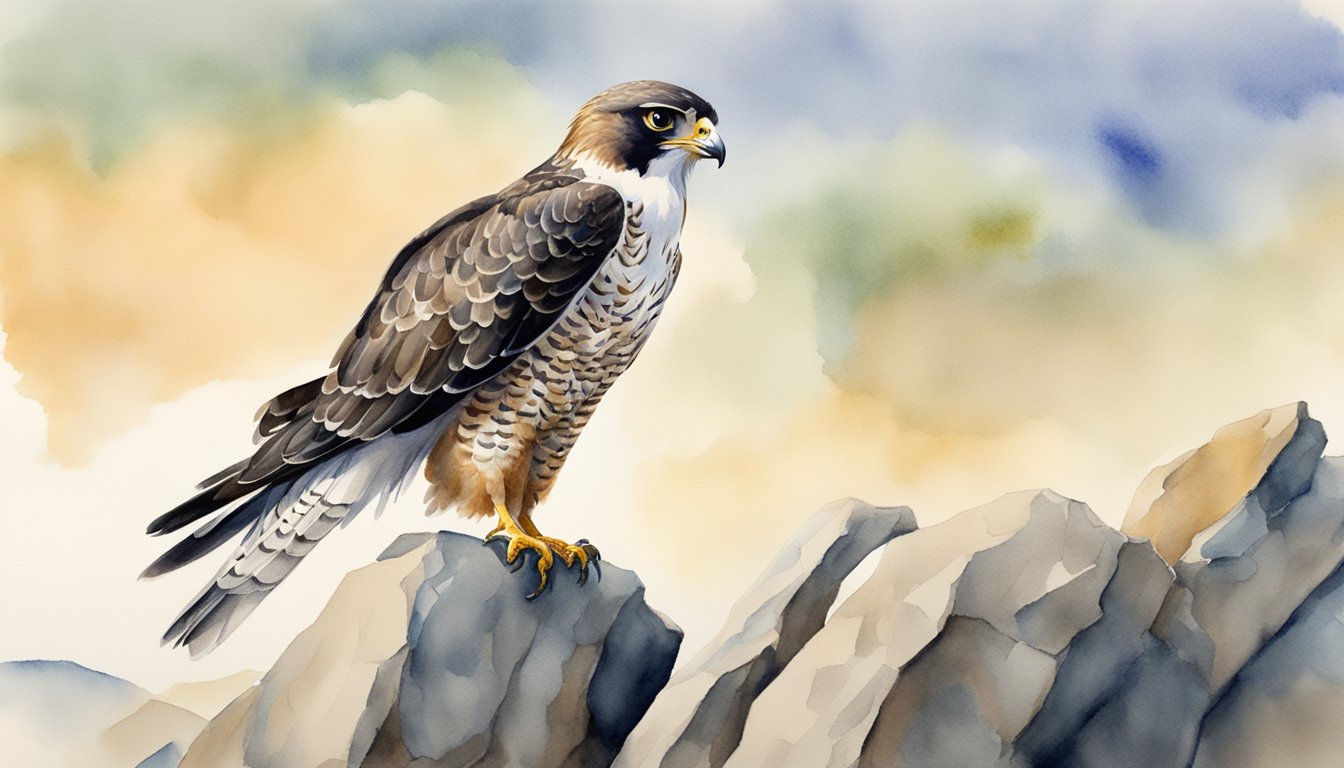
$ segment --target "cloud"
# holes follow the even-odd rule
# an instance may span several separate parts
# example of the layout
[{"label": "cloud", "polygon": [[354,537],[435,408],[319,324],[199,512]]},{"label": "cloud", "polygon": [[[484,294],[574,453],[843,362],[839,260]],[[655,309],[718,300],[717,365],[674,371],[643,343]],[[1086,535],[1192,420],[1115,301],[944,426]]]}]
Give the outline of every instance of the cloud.
[{"label": "cloud", "polygon": [[[1256,172],[1265,184],[1236,190],[1243,202],[1272,210],[1244,236],[1207,241],[1163,228],[1127,206],[1125,191],[1094,177],[1071,177],[1017,146],[984,147],[927,123],[886,142],[830,147],[810,186],[765,214],[743,240],[744,257],[755,275],[752,294],[711,295],[662,328],[639,365],[619,386],[606,407],[632,426],[625,446],[641,445],[635,511],[652,532],[663,524],[667,546],[643,557],[650,574],[676,573],[689,591],[666,597],[687,614],[737,573],[751,573],[811,508],[849,493],[880,502],[912,504],[925,524],[1013,489],[1048,486],[1091,503],[1104,518],[1118,523],[1138,480],[1149,468],[1203,441],[1220,424],[1265,407],[1306,398],[1326,424],[1343,419],[1344,317],[1332,300],[1344,279],[1333,245],[1344,239],[1344,182],[1336,143],[1344,102],[1328,99],[1280,128],[1275,147]],[[688,248],[688,267],[715,268],[713,255]],[[688,558],[717,564],[697,571]]]},{"label": "cloud", "polygon": [[310,101],[313,96],[302,65],[302,21],[308,12],[299,4],[273,5],[250,0],[239,3],[186,5],[147,0],[131,0],[125,3],[53,2],[0,52],[0,110],[22,119],[28,130],[5,136],[6,143],[57,133],[72,138],[93,167],[104,172],[124,153],[134,149],[160,126],[187,118],[247,124],[259,132],[293,124],[294,112],[276,107]]},{"label": "cloud", "polygon": [[[1123,174],[1113,163],[1117,136],[1166,160],[1160,182],[1129,200],[1153,223],[1186,232],[1215,233],[1237,222],[1221,191],[1240,165],[1272,149],[1276,125],[1344,91],[1344,34],[1310,11],[1329,13],[1329,0],[1302,7],[1288,0],[1252,0],[1231,6],[1209,0],[1191,3],[945,2],[815,4],[788,0],[739,4],[693,2],[672,13],[650,3],[590,0],[540,5],[520,0],[443,0],[389,5],[371,0],[335,0],[274,6],[257,0],[195,10],[159,0],[117,4],[70,0],[54,4],[41,23],[6,48],[0,91],[7,105],[62,119],[72,132],[95,135],[91,143],[115,152],[163,120],[189,115],[281,131],[315,102],[335,93],[353,99],[396,96],[372,84],[366,76],[390,58],[419,63],[451,50],[480,50],[516,66],[566,110],[612,82],[650,76],[686,83],[717,102],[739,156],[763,165],[778,148],[768,140],[797,125],[815,126],[832,138],[890,140],[912,121],[937,122],[960,139],[1021,146],[1076,173]],[[431,87],[412,86],[442,100],[487,92],[473,71],[441,70]]]},{"label": "cloud", "polygon": [[[776,213],[747,244],[747,258],[765,287],[773,270],[804,264],[813,284],[810,305],[827,374],[846,390],[886,397],[906,422],[960,430],[1006,428],[1025,419],[1068,416],[1071,423],[1106,425],[1096,400],[1162,398],[1164,388],[1180,382],[1185,397],[1227,372],[1258,368],[1255,356],[1280,354],[1269,330],[1300,321],[1303,281],[1331,285],[1338,270],[1324,249],[1304,250],[1283,261],[1281,239],[1307,225],[1309,214],[1340,189],[1342,175],[1321,171],[1310,186],[1299,183],[1307,153],[1336,170],[1338,146],[1324,146],[1311,137],[1329,134],[1343,113],[1337,101],[1282,133],[1276,183],[1239,193],[1291,200],[1277,214],[1285,218],[1267,239],[1202,242],[1151,224],[1125,207],[1123,190],[1060,176],[1047,164],[1011,146],[989,152],[929,129],[915,129],[885,147],[869,149],[820,182],[811,196]],[[1310,344],[1317,365],[1336,365],[1342,356],[1330,343]],[[749,312],[768,313],[770,304],[797,306],[795,295],[774,297],[762,292]]]},{"label": "cloud", "polygon": [[[313,36],[308,58],[330,72],[355,72],[390,49],[422,54],[442,46],[479,46],[498,51],[558,101],[576,103],[612,81],[655,76],[692,86],[716,104],[738,163],[753,166],[790,162],[805,148],[773,141],[798,125],[816,128],[832,141],[891,140],[912,123],[935,122],[959,140],[1020,147],[1069,175],[1093,176],[1126,189],[1126,202],[1150,224],[1189,235],[1216,236],[1236,228],[1245,211],[1229,193],[1251,180],[1246,171],[1275,146],[1278,127],[1344,91],[1344,33],[1290,0],[1253,0],[1235,3],[1079,2],[851,2],[825,5],[790,1],[753,3],[724,14],[713,4],[683,6],[671,13],[646,3],[578,2],[541,6],[516,0],[420,3],[389,7],[364,0],[347,0]],[[754,176],[725,181],[719,201],[749,198]],[[1146,170],[1135,184],[1134,166],[1117,161],[1117,148],[1141,149]]]},{"label": "cloud", "polygon": [[[452,207],[506,184],[527,165],[519,157],[544,158],[564,121],[505,65],[464,51],[421,61],[386,59],[366,77],[375,92],[381,82],[429,86],[446,72],[466,76],[500,97],[487,105],[476,93],[440,99],[412,89],[353,103],[337,97],[313,103],[283,138],[259,134],[244,126],[189,120],[163,125],[121,156],[105,175],[85,164],[68,137],[53,133],[44,143],[0,156],[0,207],[9,213],[0,224],[0,317],[9,339],[5,355],[24,375],[20,390],[44,404],[51,417],[50,449],[61,461],[82,462],[100,442],[137,422],[151,403],[169,400],[204,382],[274,370],[289,359],[326,357],[356,317],[392,256],[403,243]],[[530,114],[537,125],[518,124],[517,114]]]},{"label": "cloud", "polygon": [[[1044,175],[1100,192],[1155,232],[1212,244],[1263,237],[1281,225],[1299,178],[1284,175],[1285,134],[1344,88],[1344,37],[1337,28],[1279,0],[1223,5],[1019,3],[951,15],[943,5],[759,3],[705,22],[709,7],[658,16],[659,35],[629,35],[648,20],[648,6],[592,2],[543,7],[472,3],[380,4],[359,0],[274,7],[262,2],[196,10],[154,0],[112,6],[75,0],[54,4],[0,52],[0,98],[6,207],[24,212],[0,227],[10,359],[26,374],[23,386],[52,412],[52,452],[77,462],[92,444],[134,422],[145,404],[279,358],[268,328],[289,327],[297,349],[329,349],[362,302],[388,254],[446,208],[505,182],[546,154],[571,105],[612,81],[650,74],[693,84],[719,104],[735,162],[697,201],[768,228],[784,209],[818,208],[840,225],[794,253],[808,264],[824,294],[817,333],[832,366],[839,348],[856,343],[852,309],[879,286],[971,259],[1022,261],[1027,250],[1059,248],[1042,239],[1035,191],[1010,180],[975,197],[949,184],[999,183],[965,164],[1018,155]],[[928,167],[950,175],[893,186],[874,174],[918,171],[912,158],[887,158],[882,148],[922,126],[944,136]],[[963,233],[945,228],[951,198],[977,208]],[[1207,259],[1210,248],[1176,246],[1166,257]],[[189,306],[203,308],[199,323],[162,323]],[[1315,159],[1342,156],[1339,144],[1314,143]],[[851,238],[846,259],[830,259],[836,236]],[[892,212],[881,221],[861,214],[876,205]],[[1117,249],[1090,242],[1094,260]],[[820,201],[817,186],[850,199]],[[313,287],[296,300],[292,285]]]}]

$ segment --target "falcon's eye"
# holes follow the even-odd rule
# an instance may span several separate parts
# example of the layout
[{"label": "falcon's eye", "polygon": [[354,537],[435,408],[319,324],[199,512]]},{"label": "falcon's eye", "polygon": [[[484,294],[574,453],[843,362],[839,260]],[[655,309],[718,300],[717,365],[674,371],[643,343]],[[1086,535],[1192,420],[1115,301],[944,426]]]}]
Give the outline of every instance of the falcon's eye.
[{"label": "falcon's eye", "polygon": [[650,129],[656,132],[664,132],[670,130],[674,124],[674,120],[671,111],[664,109],[651,109],[644,116],[644,122]]}]

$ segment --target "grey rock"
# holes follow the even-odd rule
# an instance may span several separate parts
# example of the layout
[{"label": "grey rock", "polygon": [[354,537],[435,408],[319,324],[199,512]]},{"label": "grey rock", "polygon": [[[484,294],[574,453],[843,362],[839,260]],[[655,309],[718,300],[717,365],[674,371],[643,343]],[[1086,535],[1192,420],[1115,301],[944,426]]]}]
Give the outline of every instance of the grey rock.
[{"label": "grey rock", "polygon": [[[1208,560],[1227,551],[1244,551],[1264,527],[1266,518],[1306,491],[1326,441],[1323,427],[1308,415],[1306,404],[1299,402],[1268,410],[1219,429],[1208,443],[1151,472],[1142,482],[1125,517],[1122,531],[1130,535],[1149,538],[1167,562]],[[1211,544],[1208,553],[1201,551],[1205,542]]]},{"label": "grey rock", "polygon": [[[701,684],[701,698],[667,711],[700,713],[704,724],[668,716],[642,723],[629,745],[645,749],[629,765],[674,766],[1068,766],[1072,767],[1266,765],[1236,757],[1271,753],[1247,749],[1248,735],[1285,696],[1303,712],[1311,705],[1344,706],[1344,570],[1344,460],[1321,459],[1325,432],[1300,403],[1266,411],[1220,429],[1209,443],[1152,472],[1137,492],[1122,533],[1105,526],[1086,506],[1046,491],[1013,494],[886,543],[876,572],[787,660],[767,658],[771,675],[758,675],[756,665],[724,666]],[[743,689],[756,692],[727,706],[710,706]],[[712,737],[741,731],[736,745]],[[1344,746],[1344,737],[1322,737],[1317,741]]]},{"label": "grey rock", "polygon": [[[946,765],[992,753],[996,764],[1039,707],[1056,674],[1059,646],[1101,617],[1100,595],[1113,572],[1124,537],[1100,522],[1086,506],[1046,491],[1016,493],[887,543],[875,574],[838,608],[828,622],[764,690],[749,713],[739,747],[724,764],[731,766],[831,766],[911,764]],[[957,709],[956,738],[948,738],[941,712]]]},{"label": "grey rock", "polygon": [[1038,763],[1045,765],[1070,765],[1082,768],[1113,768],[1142,765],[1148,768],[1177,768],[1188,765],[1197,737],[1200,717],[1208,700],[1207,683],[1195,667],[1177,656],[1170,648],[1151,636],[1145,636],[1143,652],[1124,673],[1124,694],[1108,697],[1068,744],[1062,761]]},{"label": "grey rock", "polygon": [[1190,549],[1174,566],[1181,583],[1191,594],[1190,613],[1216,649],[1208,674],[1211,690],[1218,691],[1241,668],[1269,637],[1281,627],[1291,612],[1333,569],[1344,555],[1344,543],[1321,535],[1333,533],[1338,524],[1338,495],[1332,491],[1308,496],[1326,440],[1321,424],[1308,416],[1304,403],[1292,407],[1297,428],[1255,487],[1217,524],[1195,538]]},{"label": "grey rock", "polygon": [[1038,712],[1017,739],[1014,748],[1017,765],[1071,765],[1076,758],[1070,754],[1082,729],[1124,685],[1126,676],[1137,661],[1151,645],[1149,630],[1173,581],[1174,574],[1147,542],[1126,541],[1120,548],[1114,573],[1100,597],[1101,618],[1078,634],[1072,641],[1061,661],[1053,683]]},{"label": "grey rock", "polygon": [[[1104,619],[1080,638],[1065,665],[1086,670],[1091,685],[1079,686],[1055,707],[1065,690],[1056,685],[1041,713],[1015,747],[1020,765],[1112,766],[1119,765],[1186,766],[1194,759],[1205,714],[1231,679],[1284,624],[1292,610],[1340,563],[1344,542],[1333,540],[1342,522],[1344,488],[1321,456],[1325,442],[1324,429],[1309,416],[1302,402],[1266,411],[1220,429],[1210,442],[1150,474],[1138,492],[1126,520],[1125,531],[1148,535],[1174,569],[1174,579],[1149,562],[1145,589],[1126,588],[1139,612],[1118,612],[1115,602],[1103,600]],[[1110,635],[1116,618],[1135,614],[1119,635]],[[1101,631],[1109,634],[1105,641],[1092,641]],[[1155,600],[1164,580],[1171,586]]]},{"label": "grey rock", "polygon": [[[878,766],[1034,768],[1334,766],[1344,749],[1337,717],[1344,700],[1344,459],[1322,459],[1325,432],[1299,402],[1221,428],[1207,444],[1150,473],[1139,488],[1121,533],[1101,523],[1087,506],[1046,490],[1013,493],[918,531],[911,511],[845,500],[820,511],[785,547],[734,609],[719,636],[668,681],[681,637],[674,625],[646,605],[636,576],[607,564],[603,580],[580,589],[562,569],[551,592],[527,602],[531,573],[509,574],[498,550],[448,532],[402,537],[375,563],[348,575],[316,623],[296,639],[273,668],[206,724],[181,760],[181,768],[304,766],[618,766],[622,768]],[[104,749],[116,741],[125,765],[172,766],[184,739],[134,740],[141,730],[181,734],[197,729],[195,715],[132,686],[67,667],[0,666],[0,715],[20,705],[52,715],[83,689]],[[843,581],[868,554],[877,552],[877,568],[846,600],[833,607]],[[60,683],[45,694],[24,679],[39,672]]]},{"label": "grey rock", "polygon": [[[1302,601],[1283,625],[1233,677],[1204,719],[1194,768],[1248,768],[1271,765],[1290,765],[1313,768],[1338,765],[1344,752],[1344,730],[1339,727],[1338,713],[1344,710],[1344,569],[1337,564],[1333,572]],[[1288,517],[1293,533],[1284,533],[1284,541],[1298,541],[1297,553],[1307,541],[1317,545],[1306,554],[1320,556],[1319,549],[1344,543],[1344,460],[1329,457],[1320,463],[1310,493],[1295,501],[1280,517]]]},{"label": "grey rock", "polygon": [[224,710],[189,749],[182,766],[246,765],[250,768],[327,764],[378,766],[580,766],[608,764],[670,674],[681,639],[681,631],[644,603],[642,583],[628,571],[604,564],[601,578],[580,588],[561,565],[553,572],[554,586],[536,600],[527,600],[529,573],[514,574],[504,566],[499,546],[482,547],[480,540],[446,532],[401,537],[376,563],[349,574],[316,622],[296,639],[254,690]]},{"label": "grey rock", "polygon": [[844,580],[868,554],[893,538],[916,529],[913,513],[907,508],[877,508],[853,498],[828,505],[813,516],[785,546],[736,605],[720,635],[676,675],[662,691],[616,761],[617,766],[662,766],[666,768],[697,766],[721,766],[737,746],[748,712],[756,697],[821,628]]},{"label": "grey rock", "polygon": [[[957,557],[967,563],[954,588],[951,609],[937,636],[900,670],[864,742],[859,762],[861,766],[889,765],[893,760],[912,765],[1007,765],[1017,736],[1031,723],[1058,677],[1061,655],[1079,633],[1102,620],[1102,595],[1115,574],[1124,537],[1100,522],[1086,505],[1046,492],[1010,495],[982,509],[989,522],[1027,518],[1009,538],[987,549]],[[957,701],[962,712],[954,735],[947,732],[945,712]],[[976,759],[966,750],[973,744],[983,752]]]},{"label": "grey rock", "polygon": [[937,637],[903,668],[879,708],[859,758],[859,766],[884,766],[894,763],[935,766],[1001,765],[1014,737],[1027,722],[1042,691],[1047,690],[1054,675],[1055,659],[1050,655],[1001,633],[987,621],[954,614],[947,619]]},{"label": "grey rock", "polygon": [[135,768],[177,768],[184,754],[182,748],[173,742],[165,745],[136,765]]}]

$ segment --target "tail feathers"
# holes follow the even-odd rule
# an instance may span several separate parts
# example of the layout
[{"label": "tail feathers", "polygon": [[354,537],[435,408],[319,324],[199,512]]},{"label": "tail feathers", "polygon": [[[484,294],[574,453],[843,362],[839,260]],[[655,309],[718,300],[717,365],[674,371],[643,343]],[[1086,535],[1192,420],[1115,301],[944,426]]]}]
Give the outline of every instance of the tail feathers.
[{"label": "tail feathers", "polygon": [[[280,458],[258,469],[258,458],[266,455],[269,445],[263,445],[254,457],[235,464],[206,479],[198,486],[202,490],[186,501],[152,520],[146,528],[149,535],[160,535],[174,532],[194,522],[224,509],[230,505],[262,490],[279,487],[286,488],[292,485],[292,481],[310,469],[313,464],[305,462],[292,463]],[[248,477],[250,471],[254,476]]]},{"label": "tail feathers", "polygon": [[[281,443],[287,443],[308,434],[305,430],[316,429],[317,425],[306,418],[295,422],[298,415],[311,413],[311,404],[320,393],[324,379],[316,379],[282,393],[263,406],[257,414],[258,423],[256,439],[265,443],[254,456],[231,465],[200,482],[196,487],[200,492],[185,502],[154,519],[147,527],[149,535],[160,535],[176,531],[197,520],[212,514],[268,485],[281,485],[305,471],[308,461],[292,461],[288,458],[271,456],[280,445],[269,445],[271,437],[294,424],[287,434],[281,436]],[[346,447],[343,443],[333,448],[338,449]],[[226,515],[226,519],[238,520],[231,515]]]},{"label": "tail feathers", "polygon": [[223,476],[222,480],[210,485],[186,501],[152,520],[147,527],[146,532],[151,535],[160,535],[176,531],[199,519],[206,517],[257,491],[261,486],[243,486],[234,481],[236,474],[226,470],[215,477]]},{"label": "tail feathers", "polygon": [[187,646],[192,658],[199,658],[217,646],[233,632],[260,603],[269,592],[233,593],[223,590],[212,582],[176,620],[163,637],[162,644],[176,647]]},{"label": "tail feathers", "polygon": [[249,463],[250,459],[245,459],[234,464],[199,482],[196,486],[197,490],[204,490],[224,484],[226,481],[234,479],[246,468]]},{"label": "tail feathers", "polygon": [[[271,498],[262,504],[270,509],[258,520],[225,566],[170,627],[163,639],[164,645],[187,646],[194,658],[204,655],[226,639],[273,589],[290,574],[319,541],[357,510],[350,501],[339,502],[351,488],[347,478],[329,477],[282,494],[278,504]],[[239,526],[235,520],[226,525]],[[222,521],[215,530],[227,524]]]},{"label": "tail feathers", "polygon": [[288,489],[288,484],[265,489],[240,504],[230,511],[220,514],[208,521],[172,547],[148,566],[141,574],[141,579],[151,579],[182,567],[200,558],[224,544],[240,532],[257,521],[271,508]]},{"label": "tail feathers", "polygon": [[[275,481],[243,499],[232,509],[220,501],[210,506],[210,511],[226,509],[148,567],[145,576],[156,575],[188,563],[229,539],[251,523],[250,529],[216,576],[174,622],[163,638],[164,645],[187,646],[194,658],[204,655],[224,641],[278,584],[288,576],[319,541],[336,528],[349,522],[363,509],[372,505],[377,512],[403,489],[438,438],[450,413],[412,433],[387,435],[307,467],[296,477]],[[169,531],[187,523],[172,519],[160,527]]]}]

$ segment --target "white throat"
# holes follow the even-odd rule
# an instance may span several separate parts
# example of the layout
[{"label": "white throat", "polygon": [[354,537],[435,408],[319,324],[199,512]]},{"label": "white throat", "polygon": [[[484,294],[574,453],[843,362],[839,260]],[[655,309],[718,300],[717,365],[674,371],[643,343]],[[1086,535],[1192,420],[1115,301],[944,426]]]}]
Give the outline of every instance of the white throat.
[{"label": "white throat", "polygon": [[650,251],[668,259],[676,250],[685,214],[687,181],[697,158],[679,150],[661,153],[652,161],[643,176],[633,169],[615,170],[585,153],[575,157],[575,168],[583,172],[588,180],[609,185],[618,190],[628,203],[643,205],[642,224],[649,237]]}]

